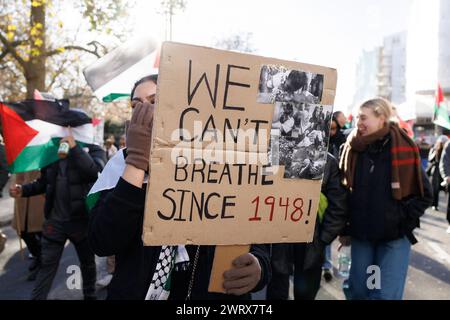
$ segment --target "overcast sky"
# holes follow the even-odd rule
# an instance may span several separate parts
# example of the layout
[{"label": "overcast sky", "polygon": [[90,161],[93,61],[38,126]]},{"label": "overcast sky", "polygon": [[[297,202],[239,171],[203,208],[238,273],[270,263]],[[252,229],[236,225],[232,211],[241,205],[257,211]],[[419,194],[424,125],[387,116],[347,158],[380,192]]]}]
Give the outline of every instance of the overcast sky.
[{"label": "overcast sky", "polygon": [[[187,0],[186,10],[174,16],[173,37],[174,41],[211,46],[218,40],[240,32],[244,33],[251,32],[253,36],[251,42],[256,53],[261,55],[322,65],[336,68],[338,72],[338,85],[335,105],[336,109],[346,109],[352,102],[354,93],[356,64],[363,49],[370,49],[381,44],[384,36],[407,29],[410,9],[413,0],[317,0],[313,1],[297,0]],[[155,12],[161,0],[136,0],[138,6],[130,11],[136,22],[135,28],[136,33],[151,32],[161,39],[164,39],[164,19]]]}]

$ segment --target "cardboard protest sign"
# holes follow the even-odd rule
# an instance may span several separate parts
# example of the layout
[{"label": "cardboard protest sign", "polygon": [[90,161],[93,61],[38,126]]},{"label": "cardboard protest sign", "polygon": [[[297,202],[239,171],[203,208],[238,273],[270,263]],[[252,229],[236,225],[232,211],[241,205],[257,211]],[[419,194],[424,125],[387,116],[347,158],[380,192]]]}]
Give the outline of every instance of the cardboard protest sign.
[{"label": "cardboard protest sign", "polygon": [[313,235],[329,136],[329,128],[337,78],[336,69],[202,47],[166,42],[162,46],[150,165],[150,173],[147,192],[143,236],[145,245],[199,244],[206,245],[226,245],[260,243],[310,242]]},{"label": "cardboard protest sign", "polygon": [[226,270],[230,270],[232,267],[232,261],[236,258],[243,254],[247,253],[250,249],[250,245],[232,245],[228,246],[216,246],[215,251],[212,269],[211,270],[210,280],[208,290],[210,292],[226,293],[223,286],[224,278],[223,274]]}]

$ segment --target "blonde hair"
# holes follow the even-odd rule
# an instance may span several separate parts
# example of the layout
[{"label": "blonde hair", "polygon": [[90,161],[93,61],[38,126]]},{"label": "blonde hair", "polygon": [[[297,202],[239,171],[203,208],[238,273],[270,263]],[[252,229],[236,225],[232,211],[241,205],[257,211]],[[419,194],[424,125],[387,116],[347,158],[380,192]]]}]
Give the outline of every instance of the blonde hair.
[{"label": "blonde hair", "polygon": [[359,108],[359,109],[363,108],[367,108],[372,110],[376,117],[384,116],[385,118],[385,122],[388,123],[393,115],[393,107],[391,103],[387,100],[382,98],[376,98],[365,101]]}]

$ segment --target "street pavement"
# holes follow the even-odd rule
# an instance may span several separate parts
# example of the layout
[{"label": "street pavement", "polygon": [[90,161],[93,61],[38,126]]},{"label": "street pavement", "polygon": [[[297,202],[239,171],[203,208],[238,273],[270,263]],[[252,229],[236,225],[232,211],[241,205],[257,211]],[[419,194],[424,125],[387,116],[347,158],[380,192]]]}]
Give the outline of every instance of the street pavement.
[{"label": "street pavement", "polygon": [[6,226],[10,224],[13,217],[13,214],[14,202],[10,197],[8,192],[11,178],[5,187],[4,186],[3,192],[3,196],[0,200],[0,228],[4,226]]},{"label": "street pavement", "polygon": [[[404,300],[450,300],[450,234],[446,233],[448,226],[445,211],[447,207],[447,200],[441,191],[440,204],[441,211],[435,211],[430,208],[426,212],[421,218],[421,229],[416,229],[415,234],[419,242],[412,247],[409,266],[404,295]],[[342,290],[342,280],[336,277],[329,283],[321,281],[321,288],[316,299],[323,300],[345,299]],[[333,244],[333,265],[337,267],[337,248],[338,244],[336,240]]]},{"label": "street pavement", "polygon": [[[446,198],[442,193],[440,205],[441,211],[428,210],[421,219],[421,228],[414,232],[420,242],[412,247],[410,262],[404,296],[405,300],[450,300],[450,234],[446,233],[448,225],[445,214],[442,210],[446,210],[447,204]],[[29,299],[34,283],[26,280],[28,273],[27,269],[30,262],[26,248],[21,253],[18,237],[9,224],[12,216],[13,200],[8,197],[5,191],[5,197],[0,199],[0,227],[8,237],[5,250],[0,256],[0,300],[22,299]],[[78,265],[78,261],[73,245],[67,244],[48,299],[69,300],[82,299],[82,291],[77,289],[68,289],[67,282],[71,274],[69,266]],[[332,281],[327,284],[323,279],[317,298],[319,300],[345,300],[341,287],[343,280],[334,269],[335,276]],[[98,275],[105,275],[105,259],[97,259]],[[337,267],[337,240],[332,244],[333,264]],[[106,293],[104,288],[98,288],[98,297],[101,299],[105,297]],[[253,295],[257,299],[264,299],[264,290]],[[290,295],[292,299],[292,286],[291,284]]]}]

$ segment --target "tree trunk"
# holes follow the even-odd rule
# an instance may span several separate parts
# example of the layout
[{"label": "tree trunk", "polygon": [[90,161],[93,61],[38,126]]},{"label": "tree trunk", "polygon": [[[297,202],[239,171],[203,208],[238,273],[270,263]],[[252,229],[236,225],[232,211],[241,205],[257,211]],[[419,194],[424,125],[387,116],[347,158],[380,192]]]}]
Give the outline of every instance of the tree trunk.
[{"label": "tree trunk", "polygon": [[38,6],[31,6],[30,25],[30,30],[34,30],[38,32],[34,34],[30,34],[30,46],[31,52],[26,66],[24,71],[27,87],[27,98],[33,98],[34,90],[37,89],[41,91],[45,90],[46,66],[45,67],[46,57],[46,41],[45,32],[46,28],[45,23],[45,17],[46,9],[45,4]]}]

